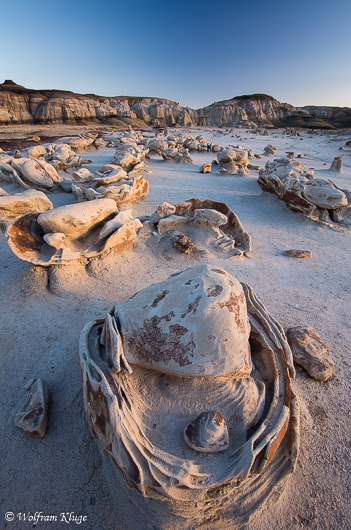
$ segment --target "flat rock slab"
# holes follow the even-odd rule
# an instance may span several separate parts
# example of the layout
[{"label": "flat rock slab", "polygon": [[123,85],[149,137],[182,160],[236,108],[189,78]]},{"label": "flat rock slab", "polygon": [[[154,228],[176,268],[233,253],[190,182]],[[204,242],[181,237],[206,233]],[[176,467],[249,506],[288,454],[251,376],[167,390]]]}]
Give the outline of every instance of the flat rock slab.
[{"label": "flat rock slab", "polygon": [[286,335],[293,354],[293,358],[295,363],[303,367],[311,377],[320,381],[325,381],[332,375],[334,367],[334,362],[332,358],[330,350],[327,345],[323,342],[318,333],[315,329],[309,326],[299,327],[288,328]]},{"label": "flat rock slab", "polygon": [[46,434],[47,420],[47,414],[49,398],[47,383],[40,378],[34,379],[29,388],[27,386],[28,394],[20,410],[15,417],[15,425],[34,437],[42,437]]},{"label": "flat rock slab", "polygon": [[300,258],[311,258],[312,256],[312,252],[308,250],[291,249],[284,252],[284,255],[289,257]]}]

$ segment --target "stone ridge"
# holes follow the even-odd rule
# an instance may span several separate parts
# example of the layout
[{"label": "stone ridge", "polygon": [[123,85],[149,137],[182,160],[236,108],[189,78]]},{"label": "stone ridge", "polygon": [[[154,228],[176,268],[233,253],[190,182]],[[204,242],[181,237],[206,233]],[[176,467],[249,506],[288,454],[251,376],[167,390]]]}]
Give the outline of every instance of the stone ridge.
[{"label": "stone ridge", "polygon": [[110,125],[132,125],[140,128],[144,125],[160,127],[173,126],[193,127],[191,126],[239,127],[254,128],[259,126],[272,127],[302,127],[331,129],[337,127],[351,127],[351,109],[334,107],[313,107],[296,108],[286,103],[281,103],[271,96],[264,94],[241,95],[228,100],[220,101],[196,110],[188,107],[183,107],[178,103],[164,98],[129,96],[104,97],[92,94],[78,94],[68,91],[50,89],[40,90],[28,89],[9,80],[0,85],[0,124],[43,124],[66,123],[77,124],[94,123]]}]

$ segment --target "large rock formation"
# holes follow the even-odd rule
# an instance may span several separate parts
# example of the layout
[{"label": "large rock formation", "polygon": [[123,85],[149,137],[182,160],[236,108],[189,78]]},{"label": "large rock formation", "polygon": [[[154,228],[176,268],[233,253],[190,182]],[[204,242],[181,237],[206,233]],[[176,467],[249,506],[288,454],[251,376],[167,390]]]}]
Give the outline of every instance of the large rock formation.
[{"label": "large rock formation", "polygon": [[84,95],[62,90],[32,90],[16,84],[12,81],[6,80],[0,87],[0,123],[4,124],[27,123],[79,123],[87,121],[96,121],[104,123],[119,124],[154,125],[152,126],[176,125],[189,127],[197,124],[197,112],[189,108],[184,108],[177,103],[166,99],[121,96],[117,97],[104,97],[91,94]]},{"label": "large rock formation", "polygon": [[112,496],[120,504],[120,489],[129,486],[132,501],[144,514],[150,527],[189,530],[202,527],[213,527],[212,522],[224,517],[231,522],[230,528],[241,528],[283,479],[294,470],[299,449],[299,415],[298,406],[291,384],[294,371],[291,352],[281,326],[268,312],[249,285],[242,284],[222,268],[200,265],[173,274],[166,280],[149,286],[110,309],[105,319],[90,322],[83,329],[79,345],[85,409],[90,430],[102,449]]},{"label": "large rock formation", "polygon": [[171,100],[157,98],[124,96],[106,97],[89,94],[84,95],[62,90],[38,90],[28,89],[7,79],[0,87],[0,124],[49,123],[75,123],[94,122],[112,125],[134,125],[140,127],[145,125],[165,127],[177,125],[185,127],[202,126],[255,127],[259,125],[271,127],[301,127],[320,128],[351,127],[351,109],[332,107],[306,107],[299,109],[285,103],[281,103],[272,97],[264,94],[245,95],[214,103],[206,107],[196,110],[185,107]]},{"label": "large rock formation", "polygon": [[351,108],[345,107],[314,106],[305,106],[302,110],[306,111],[315,119],[320,119],[326,121],[332,125],[336,128],[349,128],[351,125]]}]

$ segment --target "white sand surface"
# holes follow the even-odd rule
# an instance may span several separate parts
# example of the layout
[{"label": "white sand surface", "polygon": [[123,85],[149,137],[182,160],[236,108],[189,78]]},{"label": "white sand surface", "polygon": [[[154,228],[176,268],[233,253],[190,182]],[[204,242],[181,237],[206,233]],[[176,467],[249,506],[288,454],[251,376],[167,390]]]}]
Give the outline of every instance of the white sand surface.
[{"label": "white sand surface", "polygon": [[[112,498],[103,470],[98,445],[89,432],[84,413],[78,353],[78,341],[83,326],[90,320],[104,317],[107,309],[152,283],[165,279],[173,272],[201,263],[217,264],[237,278],[252,285],[260,299],[285,328],[305,324],[314,327],[331,349],[335,362],[334,375],[325,383],[314,381],[299,367],[293,384],[301,409],[301,449],[295,473],[289,476],[282,494],[274,496],[252,518],[247,526],[250,530],[281,529],[334,529],[351,528],[350,476],[351,425],[350,418],[351,370],[350,346],[351,342],[351,234],[336,231],[289,210],[276,196],[263,192],[257,183],[258,172],[250,170],[248,176],[218,174],[215,165],[211,174],[200,174],[200,165],[215,158],[214,153],[191,153],[195,165],[187,166],[165,161],[156,156],[146,162],[150,191],[146,201],[133,207],[134,216],[151,214],[162,201],[174,203],[194,197],[225,202],[238,216],[252,238],[253,250],[249,257],[232,260],[187,256],[163,245],[138,243],[134,252],[92,263],[86,269],[80,265],[57,267],[50,274],[50,292],[45,285],[45,279],[34,275],[30,264],[19,260],[9,249],[4,235],[0,236],[1,327],[0,372],[1,383],[0,408],[2,415],[1,446],[1,496],[0,527],[8,529],[33,528],[33,523],[19,521],[17,513],[55,515],[67,512],[88,517],[79,527],[97,529],[148,529],[146,519],[131,502],[122,489]],[[285,136],[281,129],[268,137],[248,133],[239,129],[232,133],[220,134],[213,129],[198,129],[187,132],[195,136],[201,134],[221,145],[242,145],[260,154],[268,143],[277,147],[276,155],[252,162],[263,167],[267,161],[282,156],[288,151],[304,154],[301,162],[316,170],[315,177],[330,178],[340,187],[351,189],[351,148],[339,149],[351,137],[350,132],[301,133],[301,137]],[[14,426],[14,416],[25,397],[24,384],[34,377],[41,377],[47,381],[51,398],[47,435],[42,439],[34,439]],[[82,156],[93,159],[95,169],[112,159],[114,148]],[[296,259],[283,256],[284,250],[295,249],[312,250],[312,259]],[[74,202],[73,196],[62,192],[48,196],[55,206]],[[334,157],[341,155],[343,159],[344,174],[336,175],[327,171]],[[38,522],[36,528],[65,528],[66,522]],[[217,521],[206,528],[234,528],[229,521]],[[4,512],[14,512],[14,522],[4,521]],[[20,189],[0,184],[7,191],[14,192]]]}]

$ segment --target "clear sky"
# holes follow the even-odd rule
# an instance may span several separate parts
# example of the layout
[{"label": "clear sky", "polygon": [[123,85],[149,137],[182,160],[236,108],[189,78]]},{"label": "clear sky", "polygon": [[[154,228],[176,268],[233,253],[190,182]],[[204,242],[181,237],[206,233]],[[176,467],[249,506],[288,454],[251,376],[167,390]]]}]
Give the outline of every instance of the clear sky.
[{"label": "clear sky", "polygon": [[295,0],[291,1],[247,0],[198,1],[170,0],[99,0],[2,0],[0,6],[1,25],[0,38],[0,82],[10,79],[29,88],[54,88],[109,96],[126,95],[163,97],[179,102],[183,105],[197,108],[242,94],[265,93],[296,106],[319,105],[351,106],[351,0]]}]

